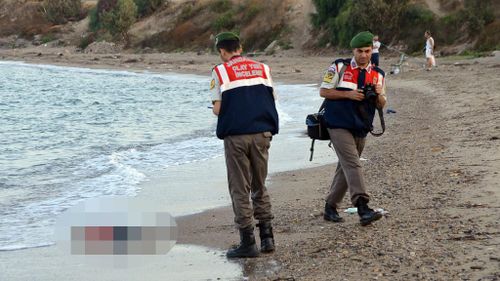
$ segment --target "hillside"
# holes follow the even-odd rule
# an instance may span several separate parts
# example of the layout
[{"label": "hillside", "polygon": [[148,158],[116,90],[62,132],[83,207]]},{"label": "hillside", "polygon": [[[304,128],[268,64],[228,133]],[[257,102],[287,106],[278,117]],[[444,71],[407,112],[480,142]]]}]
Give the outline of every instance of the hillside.
[{"label": "hillside", "polygon": [[[311,15],[317,12],[313,0],[292,0],[276,1],[254,0],[170,0],[165,2],[151,14],[137,19],[128,32],[130,42],[126,45],[132,50],[172,51],[181,50],[204,51],[211,48],[213,36],[223,30],[231,30],[241,33],[247,51],[262,51],[272,43],[275,49],[293,49],[299,51],[313,51],[332,45],[344,46],[330,35],[328,25],[312,26]],[[500,4],[493,0],[495,15],[493,22],[473,29],[462,23],[464,18],[475,20],[471,15],[478,12],[472,11],[459,0],[408,0],[414,9],[400,17],[404,24],[397,23],[398,30],[386,32],[387,28],[373,31],[385,35],[383,42],[411,51],[420,46],[422,39],[420,35],[426,29],[436,30],[435,35],[440,49],[445,53],[462,52],[467,49],[494,49],[500,46],[500,38],[496,31],[500,26],[499,14]],[[121,44],[123,39],[104,32],[90,32],[89,27],[89,11],[97,5],[97,1],[82,1],[81,18],[71,18],[68,23],[60,25],[49,22],[41,11],[42,0],[0,0],[0,39],[0,48],[8,48],[42,44],[57,40],[51,44],[79,46],[83,48],[94,41],[114,41]],[[388,22],[394,15],[392,11],[383,11],[380,21]],[[412,20],[417,22],[421,26],[416,26]],[[485,24],[480,21],[476,24]]]}]

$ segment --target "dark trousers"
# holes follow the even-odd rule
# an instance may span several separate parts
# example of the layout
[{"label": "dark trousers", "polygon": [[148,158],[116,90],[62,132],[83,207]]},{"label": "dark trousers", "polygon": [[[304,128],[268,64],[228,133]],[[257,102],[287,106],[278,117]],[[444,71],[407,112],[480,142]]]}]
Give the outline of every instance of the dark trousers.
[{"label": "dark trousers", "polygon": [[232,205],[235,216],[235,223],[238,228],[242,229],[253,225],[253,218],[262,222],[272,220],[271,205],[270,200],[265,183],[268,171],[268,151],[272,136],[270,132],[262,133],[242,135],[228,136],[224,138],[224,145],[228,179],[229,189],[232,201]]},{"label": "dark trousers", "polygon": [[376,66],[379,66],[379,53],[372,53],[371,58],[371,63]]}]

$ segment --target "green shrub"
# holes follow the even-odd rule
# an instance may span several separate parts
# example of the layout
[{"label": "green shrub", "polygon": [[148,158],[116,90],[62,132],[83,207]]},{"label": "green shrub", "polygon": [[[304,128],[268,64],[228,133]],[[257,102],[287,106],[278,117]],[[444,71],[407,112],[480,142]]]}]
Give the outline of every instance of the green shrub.
[{"label": "green shrub", "polygon": [[107,37],[120,35],[122,39],[125,39],[127,45],[129,41],[128,32],[129,28],[135,23],[138,9],[134,1],[135,0],[99,0],[97,6],[89,11],[89,30],[94,33],[95,33],[97,37],[106,35]]},{"label": "green shrub", "polygon": [[101,24],[99,20],[97,9],[97,7],[93,7],[89,12],[89,29],[91,32],[95,32],[101,29]]},{"label": "green shrub", "polygon": [[153,13],[165,3],[165,0],[134,0],[135,3],[137,7],[137,12],[139,17],[143,17],[149,15]]},{"label": "green shrub", "polygon": [[117,35],[119,34],[123,36],[123,38],[128,39],[128,29],[135,23],[137,14],[137,7],[133,0],[118,0],[117,5],[112,11],[102,13],[102,19],[103,27],[107,30],[113,35]]},{"label": "green shrub", "polygon": [[229,11],[225,13],[218,16],[213,23],[212,26],[215,31],[227,30],[231,29],[235,26],[234,13],[235,12]]},{"label": "green shrub", "polygon": [[68,20],[74,19],[78,19],[80,16],[82,6],[81,5],[81,0],[44,0],[41,6],[42,11],[46,19],[51,22],[55,24],[63,24],[68,22]]},{"label": "green shrub", "polygon": [[335,46],[348,47],[352,37],[359,32],[364,30],[368,30],[379,35],[384,42],[390,42],[394,39],[402,39],[412,47],[409,48],[416,48],[417,44],[417,40],[422,41],[422,35],[425,29],[432,29],[434,26],[434,14],[421,6],[411,5],[409,0],[345,0],[341,1],[335,0],[313,0],[317,11],[311,18],[312,23],[315,28],[326,32],[324,37],[318,41],[323,45],[329,42]]},{"label": "green shrub", "polygon": [[420,52],[424,46],[425,42],[424,33],[427,29],[431,31],[435,40],[436,46],[442,44],[443,40],[443,36],[441,36],[441,32],[438,32],[434,14],[426,8],[417,4],[413,4],[408,6],[401,20],[402,33],[398,36],[407,46],[407,52]]},{"label": "green shrub", "polygon": [[487,51],[496,50],[500,50],[500,33],[497,31],[500,30],[500,21],[496,21],[486,26],[481,34],[480,34],[476,44],[474,47],[479,51],[483,52]]},{"label": "green shrub", "polygon": [[232,2],[229,0],[212,0],[208,5],[209,9],[213,12],[220,13],[228,12],[232,7]]},{"label": "green shrub", "polygon": [[254,3],[253,3],[251,4],[243,10],[243,14],[242,23],[244,24],[249,22],[264,8]]},{"label": "green shrub", "polygon": [[101,13],[108,12],[112,11],[117,5],[118,0],[99,0],[97,4],[97,12],[99,16]]},{"label": "green shrub", "polygon": [[341,11],[346,1],[342,0],[312,0],[316,8],[317,13],[311,15],[312,23],[316,28],[318,28],[327,23],[330,18],[335,18]]},{"label": "green shrub", "polygon": [[44,44],[48,43],[49,42],[53,41],[57,38],[52,33],[48,33],[48,34],[43,35],[41,39],[41,43]]},{"label": "green shrub", "polygon": [[95,36],[92,32],[91,34],[85,36],[81,38],[79,43],[78,46],[80,49],[84,50],[89,45],[95,41]]}]

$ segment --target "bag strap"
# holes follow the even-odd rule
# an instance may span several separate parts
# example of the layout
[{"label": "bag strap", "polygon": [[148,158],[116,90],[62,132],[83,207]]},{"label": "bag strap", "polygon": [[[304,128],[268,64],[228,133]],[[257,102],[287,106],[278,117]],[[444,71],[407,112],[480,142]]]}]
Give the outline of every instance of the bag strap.
[{"label": "bag strap", "polygon": [[377,108],[378,113],[380,120],[382,131],[383,132],[378,133],[374,133],[372,129],[370,132],[374,137],[380,137],[385,131],[385,121],[383,115],[383,109],[381,108]]},{"label": "bag strap", "polygon": [[315,139],[312,139],[312,141],[310,149],[310,156],[309,161],[312,161],[313,157],[314,149]]}]

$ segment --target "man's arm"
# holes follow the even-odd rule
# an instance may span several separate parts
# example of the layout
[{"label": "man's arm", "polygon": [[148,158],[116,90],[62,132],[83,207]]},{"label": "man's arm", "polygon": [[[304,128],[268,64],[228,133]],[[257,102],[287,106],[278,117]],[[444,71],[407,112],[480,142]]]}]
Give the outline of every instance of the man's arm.
[{"label": "man's arm", "polygon": [[221,106],[221,100],[222,98],[220,88],[220,83],[218,77],[215,72],[216,71],[212,70],[212,79],[210,85],[211,97],[213,106],[212,110],[215,115],[219,115]]},{"label": "man's arm", "polygon": [[364,93],[353,90],[351,91],[341,91],[334,89],[320,88],[320,96],[327,99],[334,100],[345,99],[349,99],[358,101],[362,101],[364,98]]},{"label": "man's arm", "polygon": [[324,75],[323,80],[320,87],[320,96],[327,99],[333,100],[346,99],[350,99],[359,101],[363,100],[364,96],[363,94],[359,92],[354,90],[350,91],[340,91],[336,89],[336,87],[340,78],[338,71],[343,67],[336,65],[334,62],[327,70]]}]

